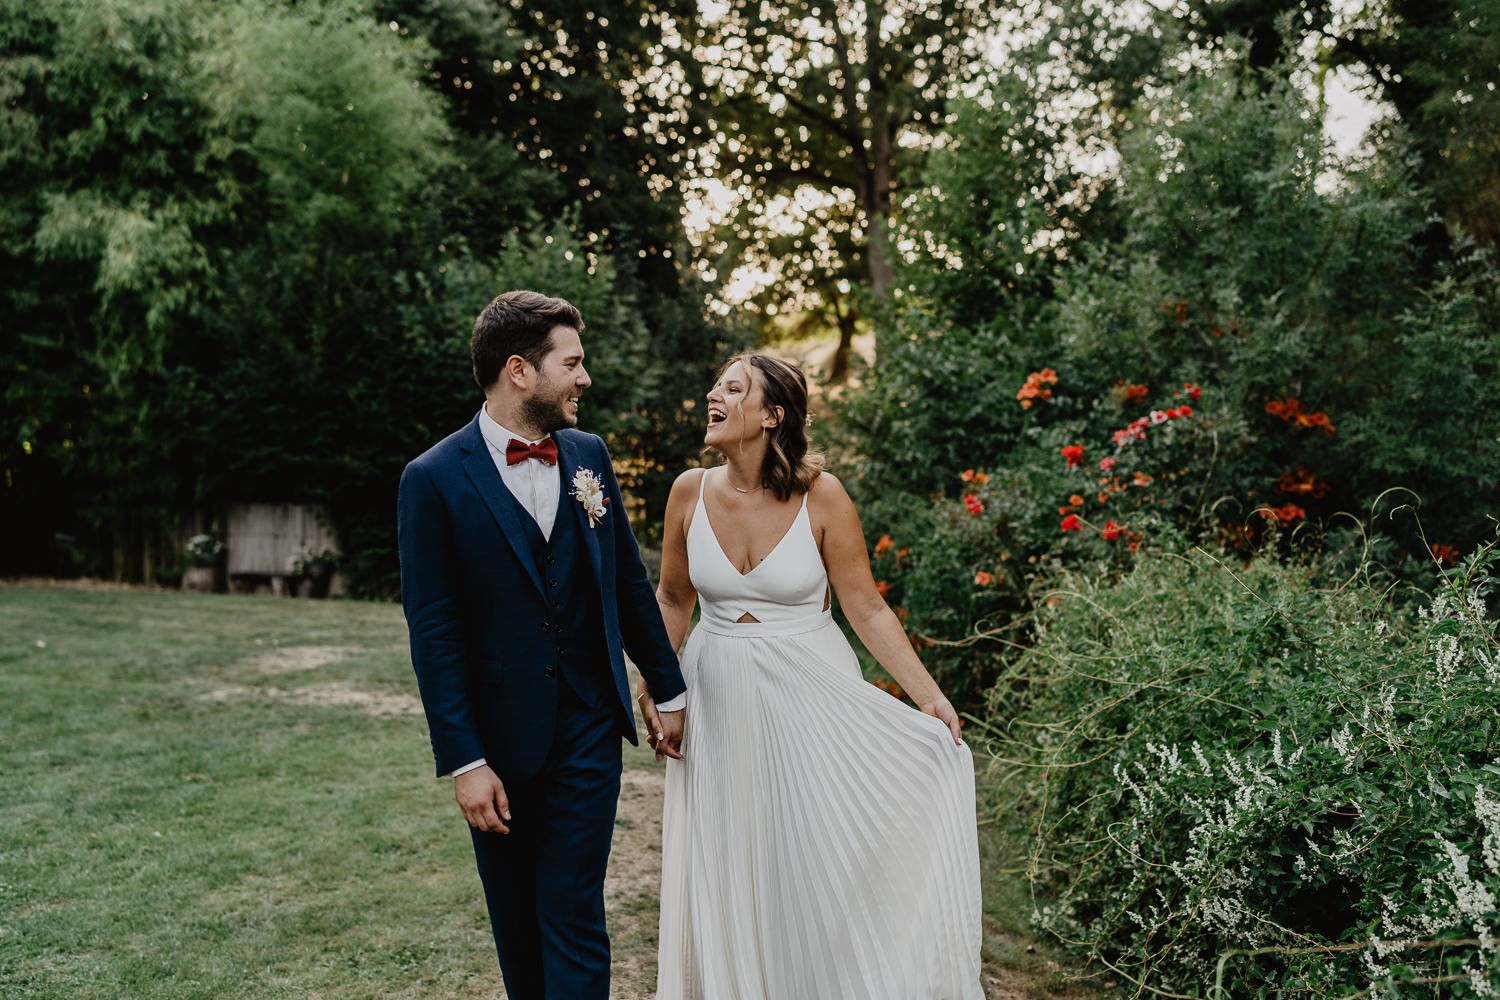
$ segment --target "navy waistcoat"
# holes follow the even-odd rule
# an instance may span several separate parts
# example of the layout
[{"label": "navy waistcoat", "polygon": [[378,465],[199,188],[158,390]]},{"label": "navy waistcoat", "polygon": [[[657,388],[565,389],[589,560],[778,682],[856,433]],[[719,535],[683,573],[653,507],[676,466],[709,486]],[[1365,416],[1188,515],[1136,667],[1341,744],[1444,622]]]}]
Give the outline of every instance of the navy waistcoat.
[{"label": "navy waistcoat", "polygon": [[540,664],[545,678],[562,680],[584,702],[592,707],[613,691],[596,583],[593,578],[582,532],[587,531],[582,513],[573,509],[577,503],[564,489],[550,539],[545,539],[532,517],[521,518],[546,590],[547,615],[541,627],[552,637],[556,652],[553,662]]}]

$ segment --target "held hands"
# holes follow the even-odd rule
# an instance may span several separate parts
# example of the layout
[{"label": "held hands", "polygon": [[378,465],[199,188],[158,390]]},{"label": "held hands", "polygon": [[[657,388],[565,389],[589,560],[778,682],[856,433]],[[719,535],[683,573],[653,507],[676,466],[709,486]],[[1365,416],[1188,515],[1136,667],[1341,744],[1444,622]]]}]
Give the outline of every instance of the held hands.
[{"label": "held hands", "polygon": [[650,694],[642,688],[637,696],[647,733],[647,742],[656,753],[657,762],[668,756],[679,761],[684,759],[680,749],[684,731],[684,712],[680,710],[675,712],[659,712]]},{"label": "held hands", "polygon": [[925,714],[935,717],[947,725],[956,744],[961,744],[961,723],[955,710],[949,701],[944,697],[940,696],[921,705],[920,710]]},{"label": "held hands", "polygon": [[511,818],[508,799],[502,782],[489,766],[483,765],[455,777],[455,797],[466,821],[476,830],[505,834],[509,833],[508,824]]}]

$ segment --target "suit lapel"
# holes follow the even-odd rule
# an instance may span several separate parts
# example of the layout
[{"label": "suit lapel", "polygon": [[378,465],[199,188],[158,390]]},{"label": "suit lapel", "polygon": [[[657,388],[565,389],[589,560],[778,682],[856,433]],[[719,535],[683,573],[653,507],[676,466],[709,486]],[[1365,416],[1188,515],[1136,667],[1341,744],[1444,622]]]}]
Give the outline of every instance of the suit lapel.
[{"label": "suit lapel", "polygon": [[477,491],[483,498],[505,537],[513,549],[539,594],[546,595],[522,518],[530,517],[520,506],[502,479],[480,431],[476,417],[464,442],[467,453],[463,461],[464,470]]},{"label": "suit lapel", "polygon": [[[577,441],[572,434],[553,434],[559,446],[559,466],[562,477],[558,519],[571,518],[574,528],[582,532],[594,579],[602,599],[604,582],[602,578],[600,544],[597,530],[605,525],[602,519],[597,526],[590,526],[582,505],[572,494],[573,477],[579,469],[581,456]],[[593,473],[603,479],[602,470],[590,468]],[[618,513],[610,510],[605,516],[606,520]]]}]

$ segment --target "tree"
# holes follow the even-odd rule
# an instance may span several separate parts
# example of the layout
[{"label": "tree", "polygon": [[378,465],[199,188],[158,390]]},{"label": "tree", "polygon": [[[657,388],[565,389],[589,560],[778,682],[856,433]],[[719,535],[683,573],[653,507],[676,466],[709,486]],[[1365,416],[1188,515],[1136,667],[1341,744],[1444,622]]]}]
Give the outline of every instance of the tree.
[{"label": "tree", "polygon": [[[1345,66],[1365,81],[1365,95],[1388,106],[1392,118],[1408,136],[1421,165],[1415,177],[1434,198],[1450,226],[1488,246],[1500,235],[1500,6],[1495,0],[1368,0],[1353,8],[1337,7],[1326,0],[1183,0],[1163,6],[1144,22],[1133,8],[1089,0],[1072,0],[1041,31],[1067,65],[1066,74],[1097,95],[1103,106],[1116,114],[1125,113],[1140,96],[1163,84],[1184,59],[1206,65],[1230,50],[1248,48],[1248,63],[1261,72],[1295,51],[1320,80],[1328,71]],[[1383,143],[1390,138],[1388,128],[1377,139]]]},{"label": "tree", "polygon": [[[179,520],[224,499],[255,499],[257,490],[278,492],[276,499],[313,498],[331,482],[346,480],[341,442],[319,436],[345,424],[352,407],[338,396],[369,340],[404,336],[389,320],[389,291],[436,253],[431,243],[406,240],[413,215],[402,202],[440,162],[444,126],[412,79],[409,45],[343,7],[178,4],[143,0],[83,5],[48,1],[5,4],[6,182],[3,200],[7,311],[20,337],[5,344],[7,425],[20,433],[5,442],[6,488],[7,534],[77,534],[90,571],[148,580],[160,559],[171,560],[170,531]],[[39,554],[8,543],[8,558],[36,567]],[[416,247],[404,259],[389,248]]]},{"label": "tree", "polygon": [[443,98],[461,146],[462,204],[470,214],[464,243],[480,260],[505,255],[535,232],[550,233],[560,223],[588,265],[587,273],[612,285],[612,303],[636,309],[628,324],[586,315],[590,352],[599,359],[589,427],[611,441],[627,491],[643,501],[646,524],[658,522],[673,478],[701,442],[701,422],[686,404],[699,397],[726,348],[723,334],[706,324],[701,306],[707,291],[690,265],[682,222],[682,172],[703,134],[700,85],[693,60],[680,58],[675,39],[698,14],[692,0],[630,0],[596,8],[556,0],[498,5],[473,0],[437,5],[415,0],[380,0],[373,5],[379,17],[432,46],[426,79]]},{"label": "tree", "polygon": [[693,49],[713,89],[712,143],[704,153],[703,168],[731,189],[737,203],[715,235],[712,252],[730,267],[747,260],[770,271],[771,279],[752,304],[765,315],[824,307],[833,314],[841,338],[831,374],[843,378],[864,292],[884,303],[891,286],[894,250],[889,237],[896,196],[946,119],[947,102],[981,60],[993,5],[972,0],[935,0],[919,3],[854,0],[776,4],[731,0],[714,19],[705,19]]}]

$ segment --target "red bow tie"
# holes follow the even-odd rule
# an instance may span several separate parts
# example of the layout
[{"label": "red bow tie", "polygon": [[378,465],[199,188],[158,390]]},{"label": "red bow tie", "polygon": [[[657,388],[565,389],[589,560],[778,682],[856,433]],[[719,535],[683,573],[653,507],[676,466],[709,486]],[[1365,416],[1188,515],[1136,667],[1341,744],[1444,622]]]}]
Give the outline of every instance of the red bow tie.
[{"label": "red bow tie", "polygon": [[538,459],[548,465],[556,465],[558,460],[558,448],[556,443],[550,436],[535,444],[531,444],[512,438],[507,444],[505,453],[507,465],[515,465],[532,458]]}]

